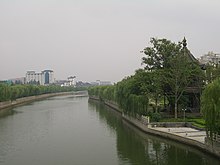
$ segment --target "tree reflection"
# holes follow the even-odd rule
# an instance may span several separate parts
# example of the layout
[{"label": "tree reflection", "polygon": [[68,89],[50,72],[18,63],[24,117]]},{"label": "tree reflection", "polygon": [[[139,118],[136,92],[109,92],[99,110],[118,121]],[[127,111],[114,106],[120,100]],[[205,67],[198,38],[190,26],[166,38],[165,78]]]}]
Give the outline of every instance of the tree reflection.
[{"label": "tree reflection", "polygon": [[117,139],[117,151],[120,162],[120,164],[145,165],[143,164],[150,165],[186,165],[190,164],[203,165],[219,165],[220,161],[216,159],[193,148],[171,141],[153,136],[144,133],[140,131],[136,128],[129,124],[125,121],[123,121],[120,115],[111,109],[102,104],[90,100],[89,105],[93,107],[92,109],[96,111],[99,116],[99,118],[102,122],[106,122],[109,128],[116,133]]}]

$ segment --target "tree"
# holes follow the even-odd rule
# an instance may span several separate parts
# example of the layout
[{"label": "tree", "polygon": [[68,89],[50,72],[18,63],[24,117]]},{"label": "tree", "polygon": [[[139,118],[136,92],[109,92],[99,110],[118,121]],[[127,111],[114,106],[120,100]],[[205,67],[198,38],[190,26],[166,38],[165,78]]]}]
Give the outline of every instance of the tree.
[{"label": "tree", "polygon": [[151,71],[150,72],[142,69],[138,69],[140,70],[137,70],[135,75],[134,76],[136,80],[136,82],[140,82],[135,84],[138,84],[136,85],[137,87],[139,83],[139,88],[140,94],[144,95],[149,96],[154,100],[155,104],[155,112],[159,111],[158,110],[158,102],[160,98],[163,94],[162,85],[161,80],[162,82],[162,69],[155,70]]},{"label": "tree", "polygon": [[145,47],[143,51],[146,56],[142,58],[142,64],[146,65],[145,66],[145,69],[149,71],[160,69],[169,68],[171,64],[169,63],[169,59],[179,53],[182,47],[181,43],[179,43],[177,44],[166,39],[161,39],[151,38],[150,42],[152,46],[150,47]]},{"label": "tree", "polygon": [[174,117],[177,118],[178,107],[178,103],[181,98],[182,97],[184,92],[186,92],[187,86],[188,88],[191,84],[194,85],[195,85],[196,82],[199,81],[199,77],[202,77],[202,72],[199,66],[192,61],[186,56],[184,52],[180,52],[182,53],[178,54],[170,59],[170,63],[172,64],[169,68],[165,68],[164,71],[164,77],[163,79],[165,84],[170,87],[169,94],[167,94],[174,98]]},{"label": "tree", "polygon": [[159,70],[154,70],[156,71],[151,72],[151,77],[150,75],[151,80],[151,84],[149,84],[150,94],[153,99],[154,99],[155,103],[155,111],[157,114],[158,110],[158,102],[161,97],[163,94],[163,83],[162,85],[163,79],[163,75],[164,73],[162,69],[157,69]]},{"label": "tree", "polygon": [[161,73],[156,75],[155,80],[152,86],[153,89],[157,88],[159,90],[154,92],[156,98],[163,90],[164,96],[165,94],[171,104],[174,104],[174,110],[175,118],[177,118],[178,102],[182,96],[188,86],[192,84],[201,79],[202,72],[198,64],[194,58],[186,47],[186,42],[185,37],[183,41],[177,44],[165,39],[158,39],[152,38],[150,42],[153,46],[144,48],[144,52],[146,56],[142,58],[145,68],[148,72],[157,73]]},{"label": "tree", "polygon": [[0,84],[0,102],[5,101],[11,100],[10,99],[11,96],[10,95],[10,89],[9,85],[1,83]]},{"label": "tree", "polygon": [[203,92],[201,99],[201,109],[206,122],[206,129],[208,137],[212,140],[218,135],[220,134],[220,78],[218,78],[212,83],[208,84]]}]

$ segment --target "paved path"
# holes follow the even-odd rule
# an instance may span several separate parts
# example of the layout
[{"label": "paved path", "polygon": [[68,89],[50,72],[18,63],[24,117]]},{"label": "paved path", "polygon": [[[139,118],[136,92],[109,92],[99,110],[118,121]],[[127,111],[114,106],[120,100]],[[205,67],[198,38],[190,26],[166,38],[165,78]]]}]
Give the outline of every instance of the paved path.
[{"label": "paved path", "polygon": [[159,131],[168,133],[172,134],[186,138],[194,140],[202,143],[205,144],[205,142],[206,132],[204,131],[197,130],[192,128],[184,127],[165,127],[167,128],[163,127],[151,127],[153,128],[149,128],[151,129]]}]

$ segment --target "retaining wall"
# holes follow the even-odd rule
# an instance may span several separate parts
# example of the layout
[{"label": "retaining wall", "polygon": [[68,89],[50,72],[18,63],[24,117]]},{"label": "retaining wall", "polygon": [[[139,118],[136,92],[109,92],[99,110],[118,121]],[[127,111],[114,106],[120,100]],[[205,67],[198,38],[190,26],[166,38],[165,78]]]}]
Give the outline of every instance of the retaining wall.
[{"label": "retaining wall", "polygon": [[[135,118],[127,115],[122,112],[123,111],[119,109],[117,104],[111,104],[111,102],[103,100],[104,104],[122,113],[122,119],[133,125],[142,131],[149,134],[155,135],[173,140],[192,146],[199,149],[202,149],[203,151],[213,155],[219,158],[220,158],[220,144],[214,143],[216,142],[213,143],[206,139],[206,143],[204,144],[198,141],[191,139],[189,139],[176,135],[151,129],[148,127],[150,127],[154,124],[157,124],[157,126],[165,127],[163,126],[169,127],[167,126],[176,127],[181,127],[183,126],[190,127],[193,125],[190,123],[165,123],[167,122],[159,123],[146,123],[142,118],[140,119]],[[90,97],[88,98],[100,101],[102,101],[98,98],[96,97]]]}]

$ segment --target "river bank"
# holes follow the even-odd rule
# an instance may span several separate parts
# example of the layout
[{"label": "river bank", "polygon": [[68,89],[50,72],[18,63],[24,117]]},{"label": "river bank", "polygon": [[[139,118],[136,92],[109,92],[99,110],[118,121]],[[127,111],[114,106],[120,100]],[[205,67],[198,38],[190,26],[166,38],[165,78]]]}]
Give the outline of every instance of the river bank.
[{"label": "river bank", "polygon": [[29,103],[37,100],[41,100],[47,98],[56,96],[69,95],[74,94],[74,92],[62,92],[58,93],[53,93],[40,95],[25,97],[21,98],[11,101],[0,102],[0,111],[4,109],[7,109],[8,108],[17,106]]},{"label": "river bank", "polygon": [[109,101],[104,100],[100,100],[99,98],[90,96],[89,99],[98,101],[102,101],[106,106],[108,106],[117,111],[122,115],[122,119],[136,127],[140,130],[148,134],[150,134],[177,141],[178,142],[195,147],[195,148],[200,149],[205,152],[209,154],[213,155],[218,158],[220,158],[220,144],[216,142],[209,142],[211,141],[206,138],[206,132],[201,130],[198,130],[193,127],[192,128],[190,123],[174,123],[172,124],[170,123],[164,126],[164,122],[163,124],[157,123],[159,124],[153,123],[148,123],[145,119],[141,118],[139,119],[123,114],[123,111],[119,108],[117,104]]}]

